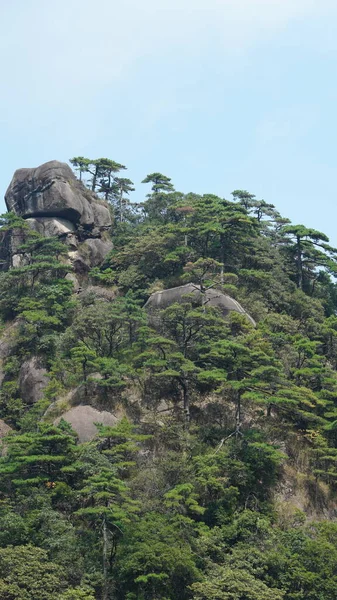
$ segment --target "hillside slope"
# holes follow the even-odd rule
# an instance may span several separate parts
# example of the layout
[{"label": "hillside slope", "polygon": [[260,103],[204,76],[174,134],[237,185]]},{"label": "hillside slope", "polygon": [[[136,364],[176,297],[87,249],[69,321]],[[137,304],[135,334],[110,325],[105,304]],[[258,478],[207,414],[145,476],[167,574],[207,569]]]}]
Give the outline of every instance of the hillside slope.
[{"label": "hillside slope", "polygon": [[[323,233],[289,222],[271,205],[242,190],[236,190],[231,201],[210,195],[176,193],[169,178],[155,172],[143,180],[153,186],[144,203],[135,206],[127,200],[132,181],[116,177],[122,165],[106,159],[91,162],[80,157],[71,161],[80,170],[81,183],[67,175],[66,185],[89,195],[90,206],[101,206],[105,224],[85,226],[82,208],[66,234],[61,223],[66,214],[54,213],[59,194],[55,185],[47,216],[41,207],[47,198],[36,200],[42,214],[25,210],[25,185],[11,187],[10,212],[2,216],[0,292],[0,433],[4,445],[0,462],[0,597],[9,600],[111,600],[334,600],[337,592],[337,511],[336,496],[337,456],[337,252]],[[37,227],[38,218],[59,221],[51,227]],[[103,242],[99,257],[92,249]]]}]

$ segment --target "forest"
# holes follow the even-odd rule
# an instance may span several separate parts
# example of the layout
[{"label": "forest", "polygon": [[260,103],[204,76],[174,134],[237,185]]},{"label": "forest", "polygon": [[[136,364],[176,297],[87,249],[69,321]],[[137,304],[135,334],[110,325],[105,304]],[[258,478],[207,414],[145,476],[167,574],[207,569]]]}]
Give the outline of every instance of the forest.
[{"label": "forest", "polygon": [[[12,211],[1,215],[0,230],[15,239],[18,261],[0,272],[0,344],[10,344],[10,352],[1,360],[0,419],[6,426],[0,461],[0,599],[7,600],[333,600],[337,599],[337,251],[323,232],[287,220],[273,205],[244,190],[234,190],[229,200],[210,194],[176,192],[171,178],[155,171],[143,180],[144,201],[132,202],[133,182],[120,174],[127,167],[112,160],[75,157],[70,160],[79,181],[110,209],[113,227],[106,232],[113,246],[100,264],[81,274],[76,288],[67,245],[57,236],[46,237],[31,229],[26,219]],[[84,442],[63,416],[71,397],[74,405],[88,405],[117,416],[114,425],[96,422],[96,436]],[[20,391],[20,365],[35,356],[44,367],[48,382],[40,399],[30,403]],[[152,297],[189,283],[196,290],[150,310]],[[210,300],[210,290],[235,301],[244,310],[225,312]]]}]

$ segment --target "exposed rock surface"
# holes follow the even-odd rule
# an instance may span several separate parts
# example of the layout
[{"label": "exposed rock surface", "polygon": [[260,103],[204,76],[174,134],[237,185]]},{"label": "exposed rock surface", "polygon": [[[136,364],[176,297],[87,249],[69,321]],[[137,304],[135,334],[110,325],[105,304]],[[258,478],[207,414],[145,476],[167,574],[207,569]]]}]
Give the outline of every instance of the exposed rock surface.
[{"label": "exposed rock surface", "polygon": [[54,217],[66,219],[75,224],[80,224],[87,228],[91,228],[96,225],[100,227],[108,227],[112,224],[108,207],[101,205],[97,209],[93,206],[99,203],[96,197],[79,182],[68,165],[57,161],[50,161],[36,168],[30,169],[20,169],[16,171],[5,195],[6,204],[8,209],[23,217]]},{"label": "exposed rock surface", "polygon": [[256,325],[253,319],[236,300],[218,290],[212,288],[206,291],[203,300],[199,286],[190,283],[185,285],[153,293],[145,304],[145,309],[151,314],[155,314],[156,311],[164,309],[176,302],[181,303],[190,298],[194,303],[207,303],[208,306],[217,306],[225,317],[232,311],[245,315],[252,325]]},{"label": "exposed rock surface", "polygon": [[113,246],[111,241],[107,240],[89,238],[79,245],[75,251],[68,252],[76,273],[83,274],[87,273],[90,268],[101,265],[106,255],[109,253]]},{"label": "exposed rock surface", "polygon": [[19,386],[21,398],[25,404],[33,404],[41,399],[45,388],[48,383],[47,371],[41,366],[38,357],[32,357],[32,358],[24,362],[20,368],[19,379]]},{"label": "exposed rock surface", "polygon": [[[80,274],[86,273],[91,268],[100,264],[112,247],[107,231],[111,228],[111,215],[108,205],[100,199],[80,182],[67,164],[56,161],[50,161],[36,168],[24,168],[16,171],[6,193],[5,198],[7,209],[26,219],[30,227],[42,235],[49,237],[56,236],[69,246],[69,257],[76,271]],[[4,268],[21,264],[24,260],[21,255],[16,254],[16,248],[23,243],[23,239],[16,238],[14,233],[9,240],[7,235],[1,234],[1,259]]]},{"label": "exposed rock surface", "polygon": [[28,218],[27,222],[30,226],[33,229],[45,237],[50,237],[54,236],[65,237],[75,232],[75,225],[70,221],[65,219],[49,217],[42,217],[38,218]]},{"label": "exposed rock surface", "polygon": [[4,437],[11,431],[12,431],[12,428],[1,419],[0,420],[0,439]]},{"label": "exposed rock surface", "polygon": [[111,289],[102,286],[94,285],[96,286],[90,285],[83,289],[81,288],[78,292],[79,297],[83,300],[85,300],[89,303],[98,300],[108,302],[112,302],[116,297],[116,293]]},{"label": "exposed rock surface", "polygon": [[18,329],[20,326],[20,321],[16,320],[8,326],[7,326],[5,330],[2,334],[0,338],[0,360],[8,358],[15,350],[17,338]]},{"label": "exposed rock surface", "polygon": [[79,405],[71,408],[56,419],[53,424],[57,425],[62,418],[69,423],[78,435],[80,442],[84,442],[89,441],[95,437],[97,433],[97,428],[94,423],[112,426],[118,422],[119,418],[107,411],[100,411],[89,405]]}]

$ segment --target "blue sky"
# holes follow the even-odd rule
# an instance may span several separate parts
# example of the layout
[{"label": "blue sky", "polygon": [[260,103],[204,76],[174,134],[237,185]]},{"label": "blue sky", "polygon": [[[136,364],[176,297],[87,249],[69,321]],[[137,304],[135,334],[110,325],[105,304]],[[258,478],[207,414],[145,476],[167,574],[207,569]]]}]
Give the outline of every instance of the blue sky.
[{"label": "blue sky", "polygon": [[209,192],[229,198],[232,189],[243,188],[276,205],[283,215],[326,232],[337,247],[337,208],[335,196],[337,120],[337,0],[95,0],[60,0],[53,2],[42,0],[3,0],[0,4],[0,56],[1,78],[0,109],[1,150],[0,193],[2,199],[15,168],[36,166],[52,158],[65,161],[76,154],[93,158],[106,156],[128,166],[127,174],[137,185],[136,199],[141,199],[147,190],[140,182],[148,172],[160,171],[171,177],[176,188],[182,191]]}]

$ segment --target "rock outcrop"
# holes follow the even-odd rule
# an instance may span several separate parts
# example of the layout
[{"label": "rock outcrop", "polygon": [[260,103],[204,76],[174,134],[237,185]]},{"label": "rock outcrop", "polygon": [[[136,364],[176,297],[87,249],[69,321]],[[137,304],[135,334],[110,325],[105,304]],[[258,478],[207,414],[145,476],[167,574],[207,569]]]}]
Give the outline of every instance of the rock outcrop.
[{"label": "rock outcrop", "polygon": [[214,306],[218,308],[224,316],[228,316],[231,311],[237,312],[245,316],[254,327],[256,324],[254,320],[244,309],[238,302],[229,296],[213,288],[206,291],[203,299],[199,286],[189,282],[188,284],[160,291],[153,293],[145,304],[145,308],[149,314],[155,316],[156,311],[164,309],[176,302],[181,303],[189,299],[196,304],[202,304],[203,301],[208,306]]},{"label": "rock outcrop", "polygon": [[21,365],[19,376],[19,384],[20,394],[24,404],[32,405],[43,397],[44,390],[48,383],[47,371],[41,366],[37,357],[32,357]]},{"label": "rock outcrop", "polygon": [[70,424],[78,436],[80,443],[92,440],[97,434],[97,428],[95,423],[111,426],[116,425],[119,419],[114,415],[107,411],[100,411],[89,405],[79,405],[69,409],[56,419],[55,419],[54,424],[56,425],[63,419]]},{"label": "rock outcrop", "polygon": [[[68,165],[57,161],[50,161],[36,168],[24,168],[16,171],[5,195],[7,209],[24,218],[31,228],[46,237],[56,236],[69,247],[69,258],[73,265],[75,270],[79,275],[87,273],[91,268],[100,264],[112,247],[109,232],[112,223],[110,211],[108,205],[89,190],[77,179]],[[16,255],[15,250],[24,240],[2,238],[3,253],[10,257],[10,264],[3,259],[4,267],[15,266],[20,262],[21,257]]]},{"label": "rock outcrop", "polygon": [[23,168],[16,171],[6,193],[5,198],[7,209],[25,218],[32,217],[49,217],[65,219],[75,224],[79,224],[88,229],[95,227],[109,227],[111,223],[110,213],[107,207],[99,204],[98,199],[78,181],[68,165],[57,161],[50,161],[36,168],[30,169]]},{"label": "rock outcrop", "polygon": [[12,432],[12,428],[1,419],[0,420],[0,439],[4,438],[11,430]]}]

